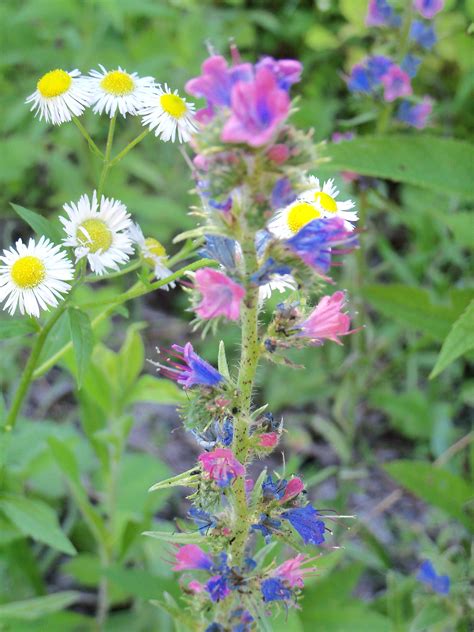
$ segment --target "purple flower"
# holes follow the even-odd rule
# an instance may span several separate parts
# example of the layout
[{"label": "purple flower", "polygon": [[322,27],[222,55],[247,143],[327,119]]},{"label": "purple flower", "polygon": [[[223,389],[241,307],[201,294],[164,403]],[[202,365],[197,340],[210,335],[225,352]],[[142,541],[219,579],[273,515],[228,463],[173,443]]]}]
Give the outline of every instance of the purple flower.
[{"label": "purple flower", "polygon": [[281,517],[289,521],[292,526],[299,534],[305,544],[321,545],[325,540],[324,535],[325,529],[325,525],[323,521],[318,519],[319,513],[309,504],[304,507],[300,507],[289,510],[281,514]]},{"label": "purple flower", "polygon": [[212,622],[206,629],[205,632],[225,632],[225,628],[220,624],[216,622]]},{"label": "purple flower", "polygon": [[421,64],[421,59],[411,54],[407,54],[404,58],[401,64],[401,67],[408,75],[411,78],[415,77],[417,73],[419,65]]},{"label": "purple flower", "polygon": [[235,457],[232,451],[227,448],[217,448],[211,452],[201,454],[198,458],[202,465],[204,471],[208,474],[209,478],[216,481],[219,487],[227,487],[236,477],[245,475],[245,468]]},{"label": "purple flower", "polygon": [[224,379],[221,374],[195,352],[191,343],[187,343],[184,347],[177,345],[172,345],[172,349],[175,353],[170,354],[180,361],[180,363],[168,359],[168,366],[159,365],[160,372],[167,377],[174,380],[187,389],[196,385],[213,387],[218,385]]},{"label": "purple flower", "polygon": [[230,68],[226,59],[221,56],[214,55],[205,60],[202,66],[202,74],[192,79],[187,82],[185,88],[187,92],[196,97],[204,97],[207,101],[207,108],[198,111],[196,117],[200,121],[205,123],[212,119],[214,115],[216,106],[221,106],[230,107],[231,103],[231,91],[233,86],[239,81],[251,81],[253,74],[252,64],[247,63],[239,64]]},{"label": "purple flower", "polygon": [[230,589],[228,587],[226,578],[220,575],[217,575],[210,578],[207,583],[205,587],[209,593],[210,597],[213,602],[217,602],[222,600],[230,593]]},{"label": "purple flower", "polygon": [[384,86],[384,101],[391,102],[402,96],[408,96],[412,94],[412,89],[409,75],[396,65],[392,65],[388,71],[381,79],[381,81]]},{"label": "purple flower", "polygon": [[208,531],[216,527],[217,523],[216,518],[207,512],[201,509],[195,507],[191,507],[188,513],[189,517],[193,520],[197,527],[201,535],[207,535]]},{"label": "purple flower", "polygon": [[204,552],[198,545],[192,544],[186,544],[178,549],[175,555],[175,563],[172,569],[177,571],[184,570],[206,570],[210,571],[212,567],[212,558]]},{"label": "purple flower", "polygon": [[262,581],[261,586],[261,590],[264,602],[267,602],[279,600],[287,600],[291,599],[292,595],[292,591],[284,584],[282,580],[275,578],[269,578]]},{"label": "purple flower", "polygon": [[271,518],[268,514],[262,513],[259,518],[259,522],[251,526],[251,529],[261,532],[267,545],[270,542],[272,533],[278,531],[281,525],[281,521],[275,518]]},{"label": "purple flower", "polygon": [[450,579],[448,575],[438,575],[435,570],[432,564],[428,559],[422,562],[417,575],[416,579],[421,582],[427,584],[435,592],[439,594],[445,595],[449,594],[450,588]]},{"label": "purple flower", "polygon": [[431,19],[439,12],[443,9],[444,5],[444,0],[414,0],[413,4],[415,9],[426,19]]},{"label": "purple flower", "polygon": [[270,257],[266,260],[256,273],[255,273],[250,277],[253,284],[261,286],[266,284],[272,281],[274,275],[288,275],[291,271],[291,267],[282,264]]},{"label": "purple flower", "polygon": [[432,48],[435,44],[437,40],[436,34],[434,28],[431,24],[426,24],[420,21],[416,20],[411,24],[410,34],[410,38],[419,45],[423,48],[428,50]]},{"label": "purple flower", "polygon": [[344,245],[346,249],[338,250],[341,254],[347,252],[347,247],[352,250],[357,244],[357,238],[353,231],[348,231],[345,227],[344,220],[340,218],[327,218],[313,220],[307,224],[295,235],[286,241],[286,245],[299,257],[308,265],[321,273],[327,273],[331,267],[332,250],[334,247]]},{"label": "purple flower", "polygon": [[372,86],[377,85],[381,82],[382,78],[388,73],[393,66],[393,62],[390,58],[380,55],[376,56],[372,56],[367,59],[367,68],[369,72],[369,75]]},{"label": "purple flower", "polygon": [[246,143],[253,147],[259,147],[269,142],[276,131],[280,123],[284,121],[289,114],[290,102],[287,92],[278,87],[275,77],[268,68],[262,67],[257,72],[255,78],[252,82],[239,82],[234,85],[231,98],[232,114],[224,126],[221,137],[224,142],[235,143]]},{"label": "purple flower", "polygon": [[381,26],[392,25],[395,16],[393,9],[386,0],[370,0],[366,17],[366,26]]},{"label": "purple flower", "polygon": [[351,74],[348,81],[348,89],[352,92],[364,92],[369,93],[372,89],[370,78],[368,71],[362,64],[355,64],[351,70]]},{"label": "purple flower", "polygon": [[302,64],[296,60],[288,59],[276,60],[271,57],[263,57],[256,65],[256,72],[262,68],[267,68],[272,72],[276,79],[279,87],[286,91],[294,84],[300,81],[303,68]]},{"label": "purple flower", "polygon": [[277,180],[273,188],[271,195],[271,201],[273,209],[279,209],[284,207],[288,205],[293,202],[296,198],[296,194],[292,187],[291,182],[288,178],[284,177]]},{"label": "purple flower", "polygon": [[205,244],[198,253],[204,258],[214,259],[217,261],[225,268],[229,271],[232,272],[236,270],[236,242],[232,239],[218,235],[205,235]]},{"label": "purple flower", "polygon": [[433,109],[433,101],[428,97],[424,97],[421,103],[413,104],[408,101],[402,101],[397,112],[397,119],[403,122],[418,129],[422,129],[427,125],[427,121]]}]

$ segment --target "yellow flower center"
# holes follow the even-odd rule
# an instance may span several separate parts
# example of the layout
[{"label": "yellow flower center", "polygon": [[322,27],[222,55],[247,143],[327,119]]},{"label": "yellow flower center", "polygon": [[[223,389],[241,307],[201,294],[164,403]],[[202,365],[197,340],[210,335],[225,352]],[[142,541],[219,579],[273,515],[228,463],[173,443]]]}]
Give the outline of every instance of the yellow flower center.
[{"label": "yellow flower center", "polygon": [[307,202],[302,202],[294,205],[288,213],[287,220],[288,228],[295,234],[302,228],[311,221],[322,216],[317,209]]},{"label": "yellow flower center", "polygon": [[326,211],[332,213],[337,213],[337,204],[333,197],[332,197],[326,193],[322,192],[315,192],[315,199],[316,203],[319,203],[322,208]]},{"label": "yellow flower center", "polygon": [[[166,250],[162,244],[157,240],[153,238],[145,238],[145,246],[148,252],[154,257],[166,257]],[[155,262],[152,257],[146,257],[145,260],[149,265],[154,266]]]},{"label": "yellow flower center", "polygon": [[109,72],[102,80],[100,84],[103,90],[117,96],[123,96],[132,92],[135,86],[133,79],[130,75],[119,70]]},{"label": "yellow flower center", "polygon": [[60,69],[56,69],[45,74],[37,83],[37,88],[41,95],[46,98],[50,98],[58,96],[66,92],[69,88],[72,82],[71,76],[65,71]]},{"label": "yellow flower center", "polygon": [[180,118],[185,114],[187,110],[185,102],[182,98],[177,95],[173,94],[163,94],[160,98],[160,103],[164,110],[171,116],[175,118]]},{"label": "yellow flower center", "polygon": [[18,259],[12,266],[11,271],[11,277],[14,283],[19,287],[23,289],[30,289],[38,286],[43,280],[46,274],[46,269],[42,261],[37,257],[28,255]]},{"label": "yellow flower center", "polygon": [[112,243],[112,234],[110,230],[102,220],[96,219],[87,219],[79,226],[76,237],[80,244],[87,247],[91,253],[95,253],[99,250],[104,252],[108,250]]}]

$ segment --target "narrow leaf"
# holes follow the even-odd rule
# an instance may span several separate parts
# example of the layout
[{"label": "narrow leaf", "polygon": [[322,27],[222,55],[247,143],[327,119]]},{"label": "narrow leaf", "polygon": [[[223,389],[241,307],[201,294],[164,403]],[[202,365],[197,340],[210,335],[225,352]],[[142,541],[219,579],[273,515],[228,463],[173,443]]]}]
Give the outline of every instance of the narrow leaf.
[{"label": "narrow leaf", "polygon": [[32,321],[25,319],[18,319],[8,318],[0,321],[0,339],[14,338],[13,337],[26,335],[34,332],[36,329]]},{"label": "narrow leaf", "polygon": [[228,366],[225,349],[224,341],[221,340],[219,344],[218,359],[218,370],[224,377],[227,381],[231,382],[231,378]]},{"label": "narrow leaf", "polygon": [[80,593],[72,591],[66,591],[36,598],[8,603],[0,606],[0,620],[16,619],[19,620],[32,620],[37,619],[52,613],[62,611],[73,603],[77,602],[80,598]]},{"label": "narrow leaf", "polygon": [[10,204],[15,211],[24,221],[30,225],[30,226],[39,237],[43,235],[49,238],[52,242],[59,243],[61,240],[61,235],[59,230],[46,218],[35,212],[13,203]]},{"label": "narrow leaf", "polygon": [[445,368],[459,357],[474,348],[474,299],[464,312],[453,325],[443,344],[435,365],[430,375],[431,379],[440,374]]},{"label": "narrow leaf", "polygon": [[77,308],[68,308],[69,325],[76,363],[77,375],[76,377],[78,388],[81,388],[84,376],[90,362],[91,355],[93,348],[93,334],[90,320],[88,315],[84,312]]},{"label": "narrow leaf", "polygon": [[205,536],[202,536],[199,532],[193,533],[175,533],[159,531],[147,531],[142,533],[142,535],[163,541],[167,542],[183,544],[190,543],[196,543],[205,541]]}]

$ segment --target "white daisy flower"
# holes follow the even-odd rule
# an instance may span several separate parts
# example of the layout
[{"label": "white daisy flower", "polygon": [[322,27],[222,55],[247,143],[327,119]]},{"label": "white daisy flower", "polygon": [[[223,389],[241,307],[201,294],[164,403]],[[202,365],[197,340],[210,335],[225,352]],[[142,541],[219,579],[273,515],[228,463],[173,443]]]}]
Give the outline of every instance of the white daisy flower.
[{"label": "white daisy flower", "polygon": [[31,111],[35,111],[35,116],[39,115],[40,120],[57,125],[70,121],[73,116],[80,116],[90,103],[90,96],[87,78],[81,76],[80,71],[76,69],[70,72],[58,68],[43,75],[37,83],[36,90],[26,99],[25,103],[32,103]]},{"label": "white daisy flower", "polygon": [[140,77],[135,73],[128,73],[120,67],[116,70],[108,71],[100,64],[100,71],[92,69],[87,79],[89,83],[94,113],[101,115],[104,111],[111,119],[118,110],[124,118],[128,114],[135,115],[143,107],[145,100],[152,92],[155,86],[155,81],[153,77]]},{"label": "white daisy flower", "polygon": [[0,256],[0,303],[6,301],[3,308],[13,315],[18,307],[21,314],[27,314],[38,318],[41,310],[48,310],[49,306],[56,307],[63,294],[67,293],[70,288],[69,280],[73,279],[74,273],[73,266],[59,246],[42,236],[37,243],[31,237],[27,245],[20,239]]},{"label": "white daisy flower", "polygon": [[195,106],[179,96],[177,90],[171,92],[170,88],[165,84],[164,89],[158,85],[152,95],[148,97],[144,106],[139,113],[142,115],[142,124],[151,130],[165,142],[170,141],[174,142],[177,134],[179,142],[187,142],[198,129],[194,119]]},{"label": "white daisy flower", "polygon": [[297,283],[291,274],[285,274],[283,275],[274,275],[270,281],[264,285],[260,286],[259,291],[259,302],[260,304],[269,299],[274,291],[278,291],[282,293],[289,289],[293,290],[297,290]]},{"label": "white daisy flower", "polygon": [[[162,244],[157,240],[151,237],[145,238],[140,226],[133,222],[128,232],[133,243],[137,244],[143,256],[144,261],[154,269],[155,279],[160,280],[168,277],[173,273],[166,265],[168,259],[166,250]],[[176,283],[172,282],[159,289],[167,290],[176,287]]]},{"label": "white daisy flower", "polygon": [[273,235],[279,239],[288,239],[296,234],[307,224],[315,219],[319,219],[323,217],[322,212],[313,204],[302,199],[298,199],[285,207],[278,210],[268,224],[268,229]]},{"label": "white daisy flower", "polygon": [[119,201],[102,196],[99,207],[95,190],[91,202],[87,195],[83,195],[77,203],[64,204],[64,208],[67,213],[67,217],[59,217],[67,236],[64,240],[64,245],[71,246],[75,249],[76,262],[86,256],[93,273],[100,275],[104,274],[107,269],[118,270],[120,265],[126,263],[133,252],[132,243],[128,231],[131,225],[131,220],[125,205]]},{"label": "white daisy flower", "polygon": [[319,178],[313,176],[309,176],[304,180],[309,189],[302,194],[301,199],[313,203],[324,218],[333,217],[341,217],[344,221],[347,230],[354,230],[353,222],[358,221],[358,215],[356,211],[351,211],[355,205],[352,200],[341,201],[336,199],[339,195],[339,191],[335,185],[333,179],[326,180],[321,188]]}]

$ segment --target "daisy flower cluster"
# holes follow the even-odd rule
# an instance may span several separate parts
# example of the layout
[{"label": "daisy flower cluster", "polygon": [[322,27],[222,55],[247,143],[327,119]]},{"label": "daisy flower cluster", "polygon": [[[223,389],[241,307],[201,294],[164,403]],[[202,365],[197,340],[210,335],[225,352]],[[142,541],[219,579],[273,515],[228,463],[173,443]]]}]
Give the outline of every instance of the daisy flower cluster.
[{"label": "daisy flower cluster", "polygon": [[[229,369],[224,344],[220,343],[217,367],[198,355],[189,341],[161,353],[157,367],[160,373],[185,388],[188,400],[180,412],[184,425],[201,449],[195,468],[171,480],[157,483],[150,490],[162,489],[178,480],[192,489],[190,513],[189,542],[175,551],[174,570],[187,573],[180,582],[190,609],[207,632],[261,629],[262,613],[269,614],[279,605],[287,608],[298,604],[306,575],[316,572],[314,548],[327,546],[328,522],[333,519],[308,502],[302,478],[262,470],[254,479],[249,465],[276,450],[284,433],[283,420],[276,419],[266,406],[255,407],[253,400],[255,374],[260,360],[292,365],[287,350],[333,343],[342,344],[343,337],[353,332],[345,291],[324,292],[325,285],[334,283],[331,270],[340,257],[356,248],[358,215],[354,202],[341,194],[333,179],[321,180],[310,172],[317,163],[311,134],[300,131],[289,121],[294,105],[289,91],[300,79],[303,68],[297,60],[277,60],[266,56],[254,64],[242,61],[236,48],[231,48],[232,62],[217,54],[204,61],[201,74],[187,82],[186,89],[193,97],[204,99],[203,107],[196,114],[201,129],[189,143],[195,152],[192,164],[199,204],[191,210],[199,225],[177,239],[198,238],[202,256],[217,261],[217,267],[204,267],[192,274],[188,290],[196,326],[204,326],[204,335],[209,327],[229,320],[241,329],[241,355],[237,371]],[[313,550],[309,555],[300,553],[282,562],[257,554],[263,545],[279,540],[298,550],[305,544]],[[282,300],[272,311],[267,300],[276,292]]]},{"label": "daisy flower cluster", "polygon": [[[366,95],[396,105],[396,120],[400,124],[422,129],[428,124],[433,107],[433,100],[427,95],[419,97],[414,94],[412,83],[423,61],[421,53],[433,48],[437,40],[433,19],[443,8],[445,0],[414,0],[406,9],[404,19],[396,10],[389,0],[370,0],[366,17],[366,26],[384,29],[386,41],[381,52],[371,56],[354,65],[347,80],[348,90],[359,95]],[[390,54],[385,54],[385,50],[402,51],[401,58],[395,59]]]},{"label": "daisy flower cluster", "polygon": [[140,77],[136,72],[130,73],[120,67],[109,71],[100,64],[98,70],[93,69],[86,75],[81,75],[80,70],[67,71],[63,69],[56,69],[48,72],[39,79],[35,91],[26,99],[26,103],[31,103],[31,109],[42,120],[57,126],[82,115],[86,109],[91,108],[94,113],[100,115],[104,114],[110,118],[120,115],[125,118],[129,116],[139,116],[143,125],[165,142],[172,141],[186,142],[197,129],[194,119],[194,105],[179,95],[177,90],[173,90],[166,84],[157,83],[153,76]]}]

